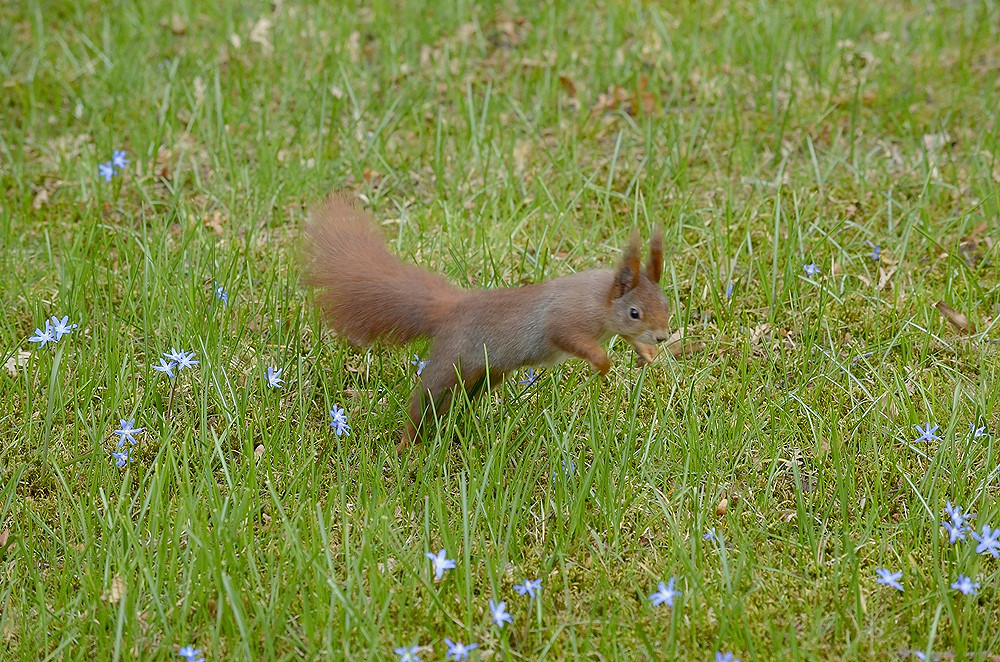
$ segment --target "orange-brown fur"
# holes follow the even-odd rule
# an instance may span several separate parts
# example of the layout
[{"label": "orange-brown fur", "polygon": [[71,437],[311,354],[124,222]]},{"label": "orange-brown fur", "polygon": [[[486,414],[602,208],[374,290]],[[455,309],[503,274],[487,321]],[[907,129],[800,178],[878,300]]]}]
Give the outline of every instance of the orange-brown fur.
[{"label": "orange-brown fur", "polygon": [[431,404],[438,416],[448,409],[456,385],[477,389],[489,372],[490,383],[498,383],[505,374],[526,365],[556,364],[572,355],[583,359],[605,374],[611,363],[601,344],[617,333],[633,344],[643,364],[655,358],[656,344],[665,340],[670,309],[658,283],[662,268],[662,233],[653,236],[650,260],[644,269],[640,266],[638,238],[634,236],[617,269],[587,271],[524,287],[492,290],[459,290],[440,276],[401,261],[389,252],[369,216],[345,196],[334,194],[311,210],[308,232],[310,256],[306,283],[320,288],[319,304],[335,328],[357,346],[381,339],[402,344],[422,335],[432,338],[432,353],[412,396],[403,444],[415,438]]}]

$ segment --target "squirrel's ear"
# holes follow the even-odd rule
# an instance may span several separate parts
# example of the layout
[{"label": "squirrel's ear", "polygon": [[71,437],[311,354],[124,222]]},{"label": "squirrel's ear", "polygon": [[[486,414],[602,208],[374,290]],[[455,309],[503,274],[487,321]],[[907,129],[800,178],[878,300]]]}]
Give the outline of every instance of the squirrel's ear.
[{"label": "squirrel's ear", "polygon": [[616,299],[630,291],[637,285],[640,272],[639,235],[633,235],[628,247],[616,272],[612,289],[612,299]]},{"label": "squirrel's ear", "polygon": [[650,256],[645,271],[646,275],[653,283],[659,283],[663,268],[663,232],[662,227],[657,227],[651,239],[651,247]]}]

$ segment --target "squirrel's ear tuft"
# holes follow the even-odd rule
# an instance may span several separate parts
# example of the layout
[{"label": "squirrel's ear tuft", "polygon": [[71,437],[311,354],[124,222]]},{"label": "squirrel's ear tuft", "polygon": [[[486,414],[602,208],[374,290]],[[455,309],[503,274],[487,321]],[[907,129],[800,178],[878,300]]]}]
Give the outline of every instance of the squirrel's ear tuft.
[{"label": "squirrel's ear tuft", "polygon": [[645,273],[648,278],[654,283],[658,283],[662,274],[663,266],[663,231],[662,226],[658,226],[655,231],[651,239],[651,247],[649,261],[646,266]]},{"label": "squirrel's ear tuft", "polygon": [[640,272],[639,235],[632,235],[629,245],[615,274],[614,282],[611,295],[612,299],[617,299],[633,289],[637,285]]}]

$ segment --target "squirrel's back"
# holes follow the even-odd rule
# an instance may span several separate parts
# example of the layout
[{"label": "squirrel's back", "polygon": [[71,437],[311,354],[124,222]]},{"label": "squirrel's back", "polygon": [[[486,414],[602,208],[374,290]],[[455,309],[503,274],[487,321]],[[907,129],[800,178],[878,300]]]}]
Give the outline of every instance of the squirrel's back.
[{"label": "squirrel's back", "polygon": [[319,304],[337,331],[345,335],[354,344],[367,344],[379,337],[400,344],[422,335],[434,336],[461,292],[442,277],[412,265],[405,264],[389,252],[371,217],[341,194],[334,194],[310,210],[310,220],[307,228],[309,259],[306,282],[320,288]]}]

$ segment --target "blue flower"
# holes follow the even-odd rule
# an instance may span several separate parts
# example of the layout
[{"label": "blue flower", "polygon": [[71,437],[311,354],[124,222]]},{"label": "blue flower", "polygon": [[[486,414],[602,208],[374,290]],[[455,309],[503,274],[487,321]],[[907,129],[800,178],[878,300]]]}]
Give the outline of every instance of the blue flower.
[{"label": "blue flower", "polygon": [[338,405],[336,405],[329,412],[332,418],[332,419],[329,425],[334,428],[335,434],[339,437],[343,435],[350,436],[350,427],[347,421],[345,410]]},{"label": "blue flower", "polygon": [[195,355],[193,352],[189,353],[182,349],[178,351],[176,348],[172,348],[170,353],[164,353],[164,356],[176,364],[178,371],[185,368],[192,368],[200,362],[194,359]]},{"label": "blue flower", "polygon": [[126,152],[121,150],[114,150],[111,162],[114,167],[118,169],[123,169],[129,162],[126,156]]},{"label": "blue flower", "polygon": [[989,553],[994,558],[1000,558],[1000,527],[993,529],[988,525],[983,525],[981,535],[974,530],[971,531],[971,536],[979,543],[976,548],[976,553],[981,554],[985,554]]},{"label": "blue flower", "polygon": [[228,304],[228,294],[224,287],[225,286],[218,285],[215,290],[216,299],[221,301],[225,304]]},{"label": "blue flower", "polygon": [[952,522],[944,521],[941,524],[949,535],[949,543],[954,545],[957,541],[965,539],[965,535],[969,530],[963,525],[956,525]]},{"label": "blue flower", "polygon": [[124,467],[129,460],[131,459],[129,455],[131,448],[126,448],[125,450],[112,452],[112,457],[116,462],[117,467]]},{"label": "blue flower", "polygon": [[174,378],[175,376],[173,370],[177,365],[173,362],[168,362],[161,358],[160,361],[160,365],[153,365],[152,368],[157,371],[161,372],[165,374],[170,378]]},{"label": "blue flower", "polygon": [[414,646],[409,648],[403,647],[397,647],[394,651],[399,657],[397,662],[420,662],[418,655],[420,646]]},{"label": "blue flower", "polygon": [[535,371],[533,367],[530,367],[522,379],[518,383],[523,386],[528,387],[532,385],[537,382],[541,375]]},{"label": "blue flower", "polygon": [[458,662],[463,662],[468,660],[470,651],[478,647],[477,643],[464,644],[460,642],[454,642],[445,636],[444,640],[448,648],[446,655],[446,659],[452,659]]},{"label": "blue flower", "polygon": [[974,513],[963,512],[963,507],[956,505],[952,505],[951,502],[946,500],[945,511],[951,519],[953,524],[957,526],[964,526],[968,524],[966,520],[976,518]]},{"label": "blue flower", "polygon": [[137,442],[134,435],[143,431],[143,428],[134,428],[134,419],[126,421],[125,419],[120,419],[121,428],[112,432],[121,436],[120,437],[118,445],[119,449],[127,440],[131,445],[135,445]]},{"label": "blue flower", "polygon": [[416,354],[414,354],[414,360],[411,361],[411,365],[415,366],[417,369],[416,376],[420,376],[428,364],[430,360],[422,359]]},{"label": "blue flower", "polygon": [[658,591],[650,595],[649,598],[654,606],[665,604],[669,607],[673,607],[675,598],[681,596],[682,592],[674,590],[675,577],[671,577],[668,583],[658,582]]},{"label": "blue flower", "polygon": [[49,321],[46,319],[45,330],[43,331],[37,327],[35,330],[36,335],[28,338],[28,342],[34,342],[39,343],[39,348],[43,347],[50,342],[56,342],[54,335],[54,330]]},{"label": "blue flower", "polygon": [[977,582],[973,582],[970,577],[960,574],[955,582],[951,584],[951,588],[959,591],[964,595],[976,595],[977,590],[981,585]]},{"label": "blue flower", "polygon": [[52,323],[51,328],[54,333],[54,341],[57,342],[65,335],[69,334],[74,329],[78,328],[78,324],[68,324],[68,316],[64,316],[61,320],[58,317],[54,316],[50,319]]},{"label": "blue flower", "polygon": [[981,426],[977,427],[975,422],[970,422],[969,425],[970,429],[970,433],[974,439],[979,438],[985,436],[989,436],[985,426]]},{"label": "blue flower", "polygon": [[936,425],[932,427],[928,421],[923,429],[918,425],[914,426],[920,434],[918,438],[914,440],[914,443],[935,441],[935,440],[939,441],[942,439],[934,434],[940,427]]},{"label": "blue flower", "polygon": [[706,530],[706,531],[703,535],[703,540],[717,541],[717,535],[714,527]]},{"label": "blue flower", "polygon": [[100,177],[104,178],[106,182],[110,182],[115,174],[113,166],[113,163],[109,161],[110,162],[99,164],[98,169]]},{"label": "blue flower", "polygon": [[506,610],[506,603],[504,600],[497,603],[491,598],[489,601],[489,607],[491,614],[491,618],[498,627],[502,629],[505,623],[513,623],[512,617]]},{"label": "blue flower", "polygon": [[803,268],[808,276],[813,276],[818,275],[822,273],[819,267],[815,263],[803,264]]},{"label": "blue flower", "polygon": [[877,568],[876,570],[877,576],[876,582],[894,588],[902,592],[904,589],[902,585],[899,581],[902,577],[902,571],[894,573],[886,568]]},{"label": "blue flower", "polygon": [[872,252],[868,255],[872,260],[878,262],[880,260],[882,249],[879,244],[875,244],[870,241],[865,242],[872,248]]},{"label": "blue flower", "polygon": [[525,580],[523,585],[515,585],[513,588],[522,596],[526,594],[532,599],[536,597],[536,593],[541,591],[541,579],[530,580],[526,579]]},{"label": "blue flower", "polygon": [[271,388],[281,388],[284,381],[281,377],[282,369],[277,369],[273,367],[268,367],[267,374],[268,386]]},{"label": "blue flower", "polygon": [[178,651],[178,655],[185,658],[186,662],[204,662],[204,658],[199,658],[201,651],[200,649],[196,649],[189,645],[182,648]]},{"label": "blue flower", "polygon": [[435,570],[435,581],[440,581],[445,570],[453,569],[456,568],[456,563],[454,559],[447,559],[445,549],[441,549],[437,555],[429,552],[424,555],[432,561],[434,572]]},{"label": "blue flower", "polygon": [[740,659],[735,657],[732,652],[727,652],[717,651],[715,654],[715,662],[740,662]]},{"label": "blue flower", "polygon": [[734,284],[731,280],[727,286],[725,295],[727,299],[731,299],[733,295],[734,288]]}]

